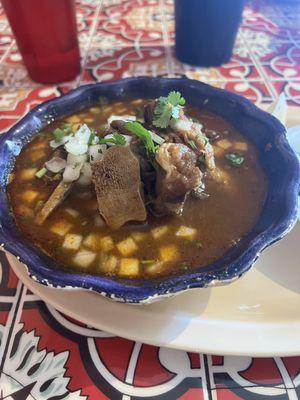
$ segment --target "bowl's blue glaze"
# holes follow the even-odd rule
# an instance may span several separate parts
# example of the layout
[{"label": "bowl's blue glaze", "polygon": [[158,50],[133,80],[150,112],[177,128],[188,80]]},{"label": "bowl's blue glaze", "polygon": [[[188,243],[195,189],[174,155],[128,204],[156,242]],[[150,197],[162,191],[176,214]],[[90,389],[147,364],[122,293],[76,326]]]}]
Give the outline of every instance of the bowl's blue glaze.
[{"label": "bowl's blue glaze", "polygon": [[[299,188],[299,162],[286,140],[285,129],[280,122],[245,99],[235,94],[206,85],[200,82],[183,78],[179,79],[151,78],[142,77],[125,79],[120,81],[83,86],[61,97],[45,102],[31,111],[6,133],[0,137],[0,217],[1,221],[0,232],[0,243],[5,249],[19,258],[27,267],[30,275],[39,282],[53,287],[84,288],[96,291],[115,300],[138,303],[173,294],[193,288],[226,283],[238,278],[250,268],[262,250],[285,235],[295,224],[297,213],[297,196]],[[169,277],[159,280],[118,280],[94,275],[69,273],[57,268],[57,263],[41,252],[25,239],[14,223],[7,196],[6,189],[9,175],[13,169],[16,156],[20,153],[22,146],[48,123],[82,109],[96,104],[100,95],[112,100],[128,98],[155,98],[172,90],[179,90],[190,104],[209,110],[223,116],[234,125],[255,144],[259,152],[260,160],[268,179],[268,195],[260,217],[254,228],[235,246],[228,251],[222,258],[204,268],[195,269],[182,276]]]}]

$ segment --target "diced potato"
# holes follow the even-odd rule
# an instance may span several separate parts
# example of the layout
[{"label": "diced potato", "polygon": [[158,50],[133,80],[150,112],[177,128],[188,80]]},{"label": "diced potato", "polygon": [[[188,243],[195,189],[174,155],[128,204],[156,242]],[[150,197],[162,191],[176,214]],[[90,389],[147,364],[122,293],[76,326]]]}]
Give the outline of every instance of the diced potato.
[{"label": "diced potato", "polygon": [[116,246],[120,253],[124,256],[128,256],[132,254],[138,250],[138,247],[133,238],[129,237],[125,239],[117,244]]},{"label": "diced potato", "polygon": [[66,234],[62,247],[67,249],[74,250],[78,250],[81,244],[82,240],[82,236],[77,234]]},{"label": "diced potato", "polygon": [[125,258],[121,259],[119,268],[118,275],[124,277],[130,277],[137,276],[139,273],[139,260],[134,258]]},{"label": "diced potato", "polygon": [[175,235],[182,238],[189,239],[193,239],[197,233],[197,230],[193,228],[185,226],[180,226],[178,230],[177,230]]},{"label": "diced potato", "polygon": [[103,254],[100,259],[99,265],[99,269],[101,272],[108,273],[112,273],[116,270],[118,263],[118,259],[116,256],[112,255]]},{"label": "diced potato", "polygon": [[240,151],[246,151],[248,150],[248,146],[247,143],[243,142],[235,142],[234,145],[234,149]]},{"label": "diced potato", "polygon": [[35,176],[36,171],[37,173],[37,168],[29,168],[22,170],[20,174],[20,178],[23,180],[32,180]]},{"label": "diced potato", "polygon": [[151,231],[152,236],[156,239],[158,239],[160,238],[167,233],[169,228],[165,225],[166,226],[160,226],[153,229]]},{"label": "diced potato", "polygon": [[81,121],[81,120],[78,116],[74,115],[71,116],[67,118],[66,117],[66,122],[74,124],[72,123],[80,123]]},{"label": "diced potato", "polygon": [[99,242],[100,247],[102,250],[107,252],[112,250],[114,248],[114,244],[113,240],[111,236],[104,236],[106,237],[102,237]]},{"label": "diced potato", "polygon": [[87,247],[95,251],[100,250],[101,246],[100,245],[100,236],[95,233],[91,233],[84,239],[83,244]]},{"label": "diced potato", "polygon": [[35,191],[30,189],[28,189],[23,192],[21,197],[22,197],[23,200],[29,203],[31,203],[37,198],[38,194],[39,193]]},{"label": "diced potato", "polygon": [[95,253],[91,251],[82,249],[83,250],[78,251],[73,259],[73,262],[77,265],[82,268],[86,268],[94,261],[96,257],[96,253]]},{"label": "diced potato", "polygon": [[64,212],[65,210],[65,214],[66,213],[74,218],[77,218],[79,216],[79,212],[77,210],[70,208],[65,208]]},{"label": "diced potato", "polygon": [[50,229],[50,231],[60,236],[64,236],[69,232],[72,227],[72,224],[67,221],[62,219],[63,220],[59,220],[52,225]]},{"label": "diced potato", "polygon": [[136,231],[138,232],[132,232],[131,235],[136,242],[140,242],[146,239],[147,235],[147,233],[145,232],[140,232]]},{"label": "diced potato", "polygon": [[172,261],[176,261],[180,258],[178,248],[174,245],[164,245],[166,246],[162,246],[159,250],[160,256],[162,261],[168,262]]},{"label": "diced potato", "polygon": [[217,140],[216,145],[219,147],[226,150],[227,149],[231,147],[231,142],[228,140],[226,139],[222,139],[218,141]]}]

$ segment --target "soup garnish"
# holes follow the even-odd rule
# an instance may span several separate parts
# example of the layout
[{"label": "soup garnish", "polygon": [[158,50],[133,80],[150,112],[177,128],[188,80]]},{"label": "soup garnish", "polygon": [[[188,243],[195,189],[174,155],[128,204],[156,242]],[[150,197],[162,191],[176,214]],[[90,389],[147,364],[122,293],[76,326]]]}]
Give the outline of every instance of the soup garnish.
[{"label": "soup garnish", "polygon": [[182,274],[191,269],[207,265],[220,257],[253,227],[259,216],[265,197],[267,183],[254,146],[232,126],[221,117],[204,110],[187,105],[181,94],[174,91],[165,96],[147,101],[140,99],[108,103],[101,98],[99,104],[58,121],[47,127],[23,148],[16,161],[15,169],[8,189],[13,212],[17,224],[28,239],[58,262],[61,267],[71,270],[127,278],[153,278],[173,274]]}]

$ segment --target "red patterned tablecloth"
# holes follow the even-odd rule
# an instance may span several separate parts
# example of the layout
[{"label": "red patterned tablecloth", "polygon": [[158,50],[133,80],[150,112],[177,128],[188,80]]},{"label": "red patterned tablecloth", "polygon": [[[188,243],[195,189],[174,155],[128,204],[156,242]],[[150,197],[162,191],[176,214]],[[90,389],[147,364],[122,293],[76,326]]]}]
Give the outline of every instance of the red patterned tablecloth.
[{"label": "red patterned tablecloth", "polygon": [[[31,293],[16,277],[10,267],[5,255],[0,252],[0,399],[31,400],[132,399],[177,399],[188,400],[201,399],[224,400],[247,399],[259,400],[267,398],[296,400],[300,398],[300,357],[254,359],[250,357],[229,357],[195,354],[155,347],[119,338],[106,333],[93,330],[57,312]],[[42,86],[31,81],[26,72],[4,13],[0,8],[0,131],[4,131],[36,105],[82,84],[141,75],[169,75],[180,74],[240,93],[256,103],[270,102],[283,90],[290,104],[300,105],[300,2],[295,0],[277,1],[256,1],[246,7],[243,22],[239,32],[231,61],[220,68],[201,69],[183,65],[175,59],[173,49],[174,37],[173,0],[77,0],[77,16],[82,59],[82,73],[75,81],[55,86]]]}]

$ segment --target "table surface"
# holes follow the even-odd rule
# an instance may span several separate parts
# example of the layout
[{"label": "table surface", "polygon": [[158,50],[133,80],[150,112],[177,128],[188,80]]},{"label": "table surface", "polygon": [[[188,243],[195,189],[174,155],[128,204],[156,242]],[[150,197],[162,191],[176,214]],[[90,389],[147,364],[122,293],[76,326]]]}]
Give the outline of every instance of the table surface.
[{"label": "table surface", "polygon": [[[295,400],[300,398],[300,357],[254,359],[250,357],[233,357],[217,355],[194,354],[159,348],[127,340],[93,330],[57,312],[27,290],[10,269],[6,256],[0,252],[0,399],[30,400],[133,399],[180,399],[185,400],[204,399],[221,400],[274,398]],[[254,1],[245,8],[244,16],[231,61],[219,68],[201,69],[184,65],[174,58],[173,0],[78,0],[76,5],[82,61],[82,72],[75,81],[54,86],[37,84],[31,81],[26,72],[4,13],[0,8],[0,132],[5,131],[34,106],[82,84],[141,75],[162,75],[171,76],[183,74],[241,94],[258,104],[270,102],[283,90],[290,105],[300,105],[300,2],[295,0],[275,1]]]}]

